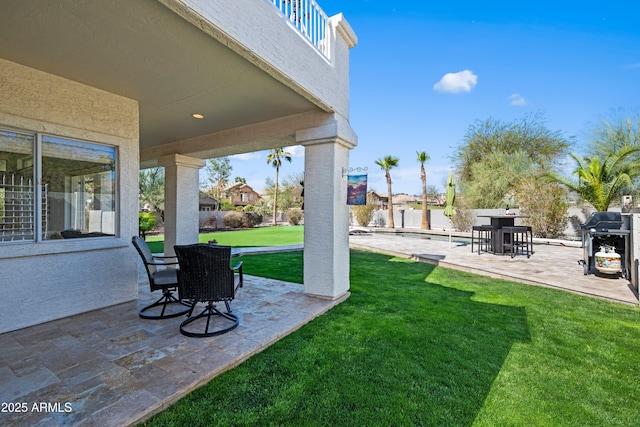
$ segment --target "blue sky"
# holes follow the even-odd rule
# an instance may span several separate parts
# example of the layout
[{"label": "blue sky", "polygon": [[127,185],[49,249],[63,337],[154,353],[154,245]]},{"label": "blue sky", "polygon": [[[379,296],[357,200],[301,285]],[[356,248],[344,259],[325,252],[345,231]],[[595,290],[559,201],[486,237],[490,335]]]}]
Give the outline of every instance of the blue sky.
[{"label": "blue sky", "polygon": [[[640,107],[640,4],[637,0],[587,1],[438,1],[318,0],[320,7],[330,16],[342,12],[358,36],[358,45],[351,50],[351,96],[350,121],[359,138],[358,146],[350,152],[350,167],[368,167],[369,187],[386,194],[384,174],[373,161],[389,154],[400,158],[399,167],[391,170],[394,193],[420,194],[421,186],[416,151],[425,151],[432,157],[426,165],[428,182],[442,189],[451,165],[450,157],[473,121],[491,118],[507,121],[521,119],[528,113],[543,113],[548,128],[576,139],[573,151],[581,152],[589,126],[616,109],[638,112]],[[266,164],[266,152],[232,157],[233,176],[243,176],[256,189],[263,189],[265,177],[274,177],[274,170]],[[303,148],[294,147],[293,162],[282,167],[281,177],[304,170]]]}]

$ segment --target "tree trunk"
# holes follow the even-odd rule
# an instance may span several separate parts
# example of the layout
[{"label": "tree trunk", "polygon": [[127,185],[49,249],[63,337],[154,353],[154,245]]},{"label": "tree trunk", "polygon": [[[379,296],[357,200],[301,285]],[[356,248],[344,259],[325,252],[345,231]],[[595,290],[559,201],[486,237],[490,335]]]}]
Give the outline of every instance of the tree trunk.
[{"label": "tree trunk", "polygon": [[391,228],[395,228],[394,226],[393,211],[392,190],[392,183],[390,175],[388,171],[387,170],[386,176],[387,174],[388,192],[388,207],[389,211],[388,216],[389,220],[388,221],[388,226]]},{"label": "tree trunk", "polygon": [[276,217],[277,213],[277,201],[278,187],[279,171],[279,167],[276,167],[276,177],[274,190],[273,209],[273,214],[272,225],[275,226],[277,225]]},{"label": "tree trunk", "polygon": [[424,165],[422,165],[421,168],[422,192],[422,215],[421,228],[426,230],[430,230],[430,225],[428,219],[428,213],[427,194],[426,179],[426,175]]}]

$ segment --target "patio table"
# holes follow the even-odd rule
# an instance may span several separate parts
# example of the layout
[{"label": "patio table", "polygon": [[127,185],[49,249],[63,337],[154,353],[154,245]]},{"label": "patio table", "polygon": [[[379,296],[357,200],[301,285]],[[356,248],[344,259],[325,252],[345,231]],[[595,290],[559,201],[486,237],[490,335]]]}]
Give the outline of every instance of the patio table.
[{"label": "patio table", "polygon": [[492,244],[494,249],[494,253],[499,254],[504,254],[504,238],[503,234],[501,230],[503,226],[504,227],[515,226],[515,219],[526,218],[531,218],[527,215],[517,215],[500,214],[496,215],[479,215],[477,217],[490,218],[490,224],[496,228],[497,232],[492,234]]}]

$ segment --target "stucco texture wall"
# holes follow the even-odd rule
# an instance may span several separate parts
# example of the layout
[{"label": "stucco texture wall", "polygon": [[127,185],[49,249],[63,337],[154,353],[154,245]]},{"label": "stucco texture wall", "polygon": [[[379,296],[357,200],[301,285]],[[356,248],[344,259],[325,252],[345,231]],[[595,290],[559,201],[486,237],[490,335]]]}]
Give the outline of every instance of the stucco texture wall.
[{"label": "stucco texture wall", "polygon": [[117,237],[95,238],[0,244],[0,288],[4,297],[0,300],[0,333],[135,299],[137,298],[137,256],[130,243],[131,236],[138,233],[137,215],[139,155],[138,142],[138,105],[135,101],[0,59],[0,126],[96,142],[116,146],[118,153],[118,205],[119,215]]}]

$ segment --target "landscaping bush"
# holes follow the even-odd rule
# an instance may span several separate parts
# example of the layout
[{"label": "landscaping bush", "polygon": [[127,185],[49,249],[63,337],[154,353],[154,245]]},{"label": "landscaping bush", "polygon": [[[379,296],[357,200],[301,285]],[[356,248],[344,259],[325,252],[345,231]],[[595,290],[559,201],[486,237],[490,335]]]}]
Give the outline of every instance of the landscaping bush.
[{"label": "landscaping bush", "polygon": [[153,213],[149,212],[139,212],[139,236],[145,239],[147,233],[157,226],[157,222]]},{"label": "landscaping bush", "polygon": [[223,211],[232,211],[236,209],[235,205],[228,199],[222,199],[220,202],[220,210]]},{"label": "landscaping bush", "polygon": [[262,223],[263,219],[262,215],[259,214],[255,212],[249,211],[247,211],[242,213],[243,217],[243,226],[246,228],[252,228]]},{"label": "landscaping bush", "polygon": [[470,209],[465,206],[456,206],[456,214],[451,218],[451,222],[454,228],[458,231],[467,232],[471,231],[472,226],[475,224],[476,217],[474,212]]},{"label": "landscaping bush", "polygon": [[217,220],[216,216],[211,216],[203,221],[202,226],[204,228],[215,228],[216,226]]},{"label": "landscaping bush", "polygon": [[303,212],[299,209],[296,208],[292,208],[287,211],[287,215],[288,223],[291,225],[298,225],[302,222],[303,216]]},{"label": "landscaping bush", "polygon": [[366,205],[355,205],[350,207],[357,223],[362,227],[367,227],[372,220],[375,212],[376,208],[375,202],[372,195],[368,193],[366,200]]},{"label": "landscaping bush", "polygon": [[569,220],[567,213],[568,205],[566,201],[567,193],[565,189],[556,183],[545,182],[531,178],[524,178],[516,187],[516,191],[518,195],[520,213],[532,217],[523,220],[523,224],[532,226],[534,236],[545,238],[558,238],[562,236]]},{"label": "landscaping bush", "polygon": [[224,216],[223,221],[225,227],[230,228],[243,228],[243,213],[234,211],[231,211]]},{"label": "landscaping bush", "polygon": [[225,227],[232,228],[252,228],[262,223],[263,217],[259,214],[255,212],[249,212],[231,211],[224,216],[223,220]]}]

